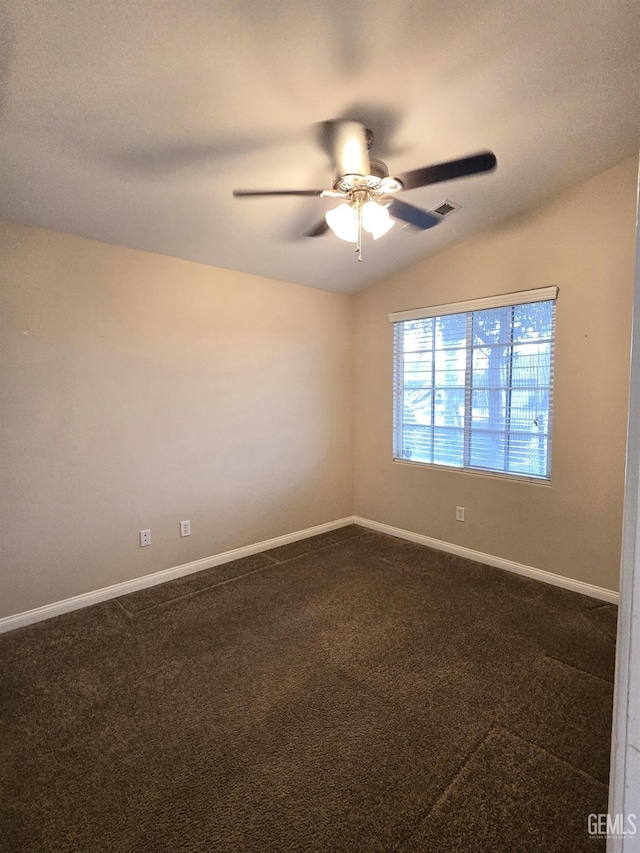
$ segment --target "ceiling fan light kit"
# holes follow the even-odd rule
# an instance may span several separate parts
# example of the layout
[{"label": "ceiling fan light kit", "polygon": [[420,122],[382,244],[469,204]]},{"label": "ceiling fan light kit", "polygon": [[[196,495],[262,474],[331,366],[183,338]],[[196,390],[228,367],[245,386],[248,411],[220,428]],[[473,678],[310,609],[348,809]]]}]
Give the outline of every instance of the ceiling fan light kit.
[{"label": "ceiling fan light kit", "polygon": [[358,244],[359,232],[363,229],[372,235],[375,240],[387,233],[395,223],[391,218],[387,208],[375,201],[370,200],[364,195],[364,201],[357,200],[352,203],[342,203],[338,207],[328,210],[325,215],[326,222],[339,239]]},{"label": "ceiling fan light kit", "polygon": [[362,260],[362,231],[367,231],[375,240],[387,233],[394,226],[394,219],[401,220],[420,230],[425,230],[438,224],[445,217],[413,206],[395,197],[400,192],[462,177],[494,171],[497,164],[495,155],[489,151],[396,175],[390,177],[386,163],[369,157],[369,149],[373,141],[373,134],[359,122],[348,120],[332,121],[333,158],[338,175],[331,190],[274,190],[270,191],[234,190],[235,197],[277,196],[286,195],[341,199],[342,203],[325,213],[325,221],[314,227],[307,235],[315,237],[327,232],[327,225],[340,239],[356,244],[358,260]]}]

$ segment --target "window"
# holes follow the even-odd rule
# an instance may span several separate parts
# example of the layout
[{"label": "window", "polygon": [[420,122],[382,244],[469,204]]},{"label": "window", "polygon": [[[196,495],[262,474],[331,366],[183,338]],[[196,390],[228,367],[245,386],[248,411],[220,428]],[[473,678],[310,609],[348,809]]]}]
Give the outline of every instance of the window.
[{"label": "window", "polygon": [[550,478],[551,428],[556,287],[391,314],[389,318],[394,324],[394,458],[398,460],[545,479]]}]

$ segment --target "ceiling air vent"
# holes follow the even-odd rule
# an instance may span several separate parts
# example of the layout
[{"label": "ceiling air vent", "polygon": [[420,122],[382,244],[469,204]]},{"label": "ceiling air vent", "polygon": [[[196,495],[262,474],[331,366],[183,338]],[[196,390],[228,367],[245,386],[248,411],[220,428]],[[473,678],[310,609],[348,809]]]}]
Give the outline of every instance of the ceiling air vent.
[{"label": "ceiling air vent", "polygon": [[[455,211],[461,209],[461,205],[447,199],[436,207],[429,210],[429,212],[437,215],[441,220],[451,215]],[[428,234],[430,231],[421,229],[409,223],[407,223],[401,226],[401,230],[409,233]]]},{"label": "ceiling air vent", "polygon": [[440,216],[445,217],[453,212],[458,209],[460,209],[460,205],[457,204],[449,200],[446,200],[437,207],[432,209],[432,211]]}]

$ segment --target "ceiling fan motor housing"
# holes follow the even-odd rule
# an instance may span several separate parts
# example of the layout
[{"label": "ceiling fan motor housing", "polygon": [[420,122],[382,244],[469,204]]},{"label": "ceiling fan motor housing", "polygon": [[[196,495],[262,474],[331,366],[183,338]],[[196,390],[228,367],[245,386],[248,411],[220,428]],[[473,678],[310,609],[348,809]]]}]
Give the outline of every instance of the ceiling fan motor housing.
[{"label": "ceiling fan motor housing", "polygon": [[349,193],[355,190],[365,189],[369,191],[371,195],[379,195],[402,191],[403,185],[399,180],[389,176],[388,168],[382,160],[370,159],[370,165],[369,174],[365,175],[353,174],[346,174],[338,177],[332,186],[336,192]]}]

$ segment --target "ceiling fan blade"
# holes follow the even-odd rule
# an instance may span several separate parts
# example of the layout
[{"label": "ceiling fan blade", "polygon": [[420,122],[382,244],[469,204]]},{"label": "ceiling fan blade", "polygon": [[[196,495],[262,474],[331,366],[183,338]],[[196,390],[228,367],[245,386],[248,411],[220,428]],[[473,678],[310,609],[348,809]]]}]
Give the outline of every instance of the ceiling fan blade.
[{"label": "ceiling fan blade", "polygon": [[308,230],[305,234],[305,236],[310,237],[316,237],[321,236],[329,230],[329,226],[325,219],[320,220],[314,227]]},{"label": "ceiling fan blade", "polygon": [[288,196],[317,197],[321,197],[324,190],[265,190],[261,191],[247,190],[233,190],[233,196],[237,198],[246,197]]},{"label": "ceiling fan blade", "polygon": [[394,197],[388,209],[391,216],[406,222],[421,230],[425,230],[438,224],[443,218],[434,213],[423,210],[398,199]]},{"label": "ceiling fan blade", "polygon": [[352,174],[365,176],[370,174],[370,164],[369,160],[367,135],[365,127],[359,121],[345,120],[330,121],[329,125],[332,141],[333,157],[337,172],[339,177]]},{"label": "ceiling fan blade", "polygon": [[497,160],[493,152],[485,151],[471,156],[394,175],[398,180],[402,182],[404,190],[408,190],[458,178],[491,171],[496,168]]}]

